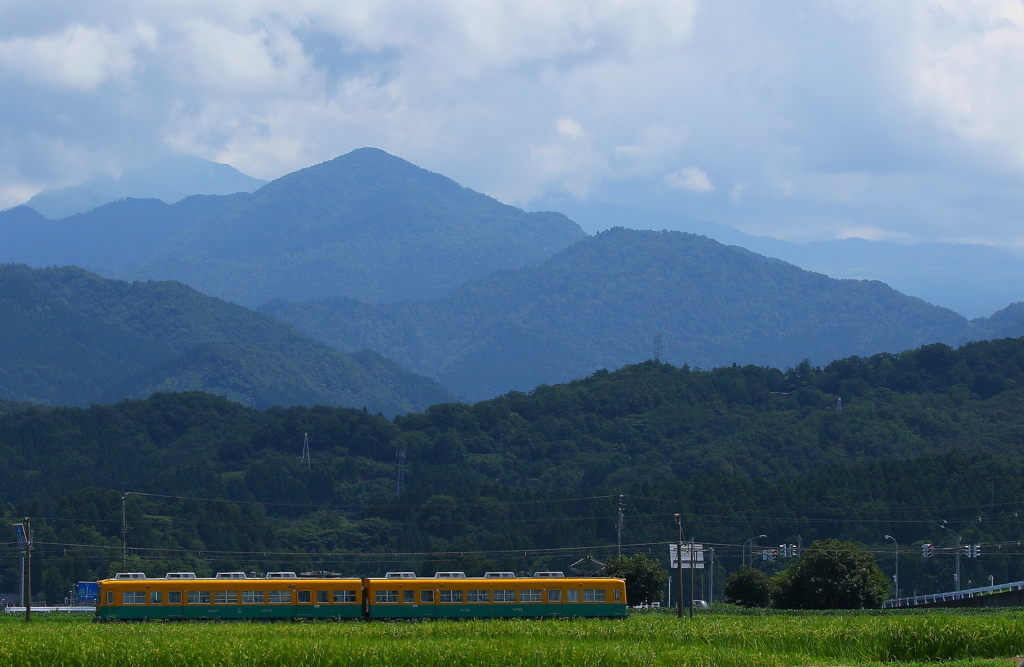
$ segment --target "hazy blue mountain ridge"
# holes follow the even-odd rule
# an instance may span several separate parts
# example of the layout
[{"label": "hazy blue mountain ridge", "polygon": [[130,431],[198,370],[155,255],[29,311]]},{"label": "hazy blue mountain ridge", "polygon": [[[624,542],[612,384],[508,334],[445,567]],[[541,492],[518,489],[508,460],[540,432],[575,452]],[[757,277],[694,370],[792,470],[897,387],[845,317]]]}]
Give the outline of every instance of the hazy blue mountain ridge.
[{"label": "hazy blue mountain ridge", "polygon": [[366,148],[284,176],[261,188],[241,205],[223,209],[201,220],[146,262],[125,273],[134,277],[172,277],[204,291],[247,305],[258,305],[268,298],[301,299],[343,295],[374,302],[438,297],[470,279],[499,269],[539,262],[586,235],[572,221],[558,213],[526,213],[379,150]]},{"label": "hazy blue mountain ridge", "polygon": [[224,195],[195,195],[169,205],[157,199],[125,199],[59,220],[49,220],[25,205],[0,212],[0,263],[23,263],[36,267],[73,265],[109,274],[145,260],[200,219],[214,211],[237,202],[246,194]]},{"label": "hazy blue mountain ridge", "polygon": [[[585,239],[539,265],[497,273],[470,282],[446,296],[428,301],[375,305],[339,298],[293,304],[274,300],[260,308],[313,337],[343,350],[374,348],[408,368],[432,376],[471,400],[582,377],[600,368],[612,369],[651,357],[653,334],[663,333],[663,360],[707,368],[738,363],[790,368],[806,357],[819,364],[846,356],[899,351],[932,342],[958,343],[987,336],[986,322],[971,322],[951,311],[902,294],[878,281],[839,280],[699,236],[677,232],[648,232],[616,228]],[[1005,328],[1014,329],[1012,312],[1004,317]]]},{"label": "hazy blue mountain ridge", "polygon": [[379,150],[365,148],[282,177],[251,194],[189,198],[169,206],[155,200],[125,199],[52,223],[22,207],[0,212],[0,260],[40,266],[75,264],[109,277],[128,279],[171,279],[181,281],[205,293],[252,307],[272,298],[298,300],[343,295],[374,302],[434,298],[489,272],[540,262],[585,236],[579,226],[559,213],[526,213]]},{"label": "hazy blue mountain ridge", "polygon": [[732,227],[681,214],[653,211],[640,211],[594,201],[580,202],[568,199],[544,202],[558,210],[563,210],[587,231],[594,232],[614,226],[656,230],[665,229],[688,232],[706,236],[727,245],[735,245],[771,257],[779,258],[805,269],[838,278],[880,280],[901,292],[953,310],[969,318],[985,316],[1007,304],[1024,300],[1024,259],[994,247],[979,244],[934,242],[905,244],[856,238],[798,243],[744,233]]},{"label": "hazy blue mountain ridge", "polygon": [[277,404],[321,404],[371,408],[391,415],[457,398],[433,380],[410,373],[372,351],[349,356],[303,336],[278,320],[203,294],[177,282],[126,282],[109,280],[75,267],[40,269],[8,265],[0,267],[4,303],[0,313],[0,339],[6,352],[0,359],[0,397],[72,406],[146,396],[156,391],[206,390],[261,407]]},{"label": "hazy blue mountain ridge", "polygon": [[89,211],[104,204],[125,198],[154,198],[169,203],[174,203],[186,197],[199,194],[224,195],[240,192],[252,192],[267,182],[245,175],[229,165],[209,161],[194,155],[166,154],[141,165],[128,169],[118,177],[108,174],[97,175],[76,186],[44,190],[33,197],[25,204],[50,219],[58,219]]}]

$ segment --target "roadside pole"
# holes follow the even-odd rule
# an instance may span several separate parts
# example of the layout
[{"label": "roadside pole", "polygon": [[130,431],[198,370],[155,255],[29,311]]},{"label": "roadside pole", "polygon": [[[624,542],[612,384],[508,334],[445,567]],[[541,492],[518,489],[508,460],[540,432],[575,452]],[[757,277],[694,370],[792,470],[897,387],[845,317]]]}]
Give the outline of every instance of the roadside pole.
[{"label": "roadside pole", "polygon": [[681,515],[676,512],[675,517],[678,530],[678,535],[676,556],[677,564],[677,617],[682,620],[683,614],[683,594],[682,555],[683,545],[681,522]]},{"label": "roadside pole", "polygon": [[25,622],[28,623],[31,621],[31,598],[32,594],[31,575],[32,532],[31,531],[30,520],[27,516],[24,520],[27,538],[26,561],[26,570],[25,589],[26,593],[25,608]]}]

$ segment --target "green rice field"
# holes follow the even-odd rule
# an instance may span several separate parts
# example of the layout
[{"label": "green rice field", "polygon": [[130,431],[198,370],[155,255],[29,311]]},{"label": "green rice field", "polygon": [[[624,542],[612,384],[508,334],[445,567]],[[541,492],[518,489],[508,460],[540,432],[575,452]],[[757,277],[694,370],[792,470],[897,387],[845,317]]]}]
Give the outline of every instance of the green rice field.
[{"label": "green rice field", "polygon": [[648,613],[625,620],[507,620],[406,623],[327,622],[285,623],[93,623],[87,618],[35,618],[30,625],[16,618],[0,618],[0,666],[167,666],[171,667],[258,666],[263,667],[368,666],[598,666],[713,665],[734,666],[860,665],[881,663],[1015,666],[1024,650],[1024,616],[1017,611],[962,615],[951,613],[906,614],[702,615],[692,620]]}]

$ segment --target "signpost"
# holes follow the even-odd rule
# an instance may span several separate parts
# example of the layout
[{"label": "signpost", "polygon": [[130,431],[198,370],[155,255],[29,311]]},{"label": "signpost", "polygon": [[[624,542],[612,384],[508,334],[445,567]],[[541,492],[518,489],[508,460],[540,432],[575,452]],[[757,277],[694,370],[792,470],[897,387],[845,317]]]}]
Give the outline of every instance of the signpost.
[{"label": "signpost", "polygon": [[693,618],[694,608],[694,569],[705,569],[703,544],[695,544],[691,537],[691,541],[685,544],[681,540],[675,545],[669,545],[671,563],[673,567],[677,568],[679,579],[678,586],[679,614],[680,618],[682,614],[682,569],[690,569],[690,607],[689,616]]}]

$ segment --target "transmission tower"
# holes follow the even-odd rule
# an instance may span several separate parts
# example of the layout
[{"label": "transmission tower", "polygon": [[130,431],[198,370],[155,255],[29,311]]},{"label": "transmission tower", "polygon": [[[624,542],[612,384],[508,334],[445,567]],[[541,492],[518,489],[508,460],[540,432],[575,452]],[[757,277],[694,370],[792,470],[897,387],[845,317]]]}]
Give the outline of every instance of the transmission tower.
[{"label": "transmission tower", "polygon": [[662,334],[658,333],[654,334],[653,357],[654,362],[660,362],[661,355],[662,349]]},{"label": "transmission tower", "polygon": [[397,479],[396,497],[400,497],[404,491],[404,465],[406,454],[405,450],[400,450],[396,452],[397,460],[398,458]]},{"label": "transmission tower", "polygon": [[307,469],[311,469],[311,453],[308,438],[308,433],[304,433],[304,439],[302,455],[302,462],[307,462]]}]

